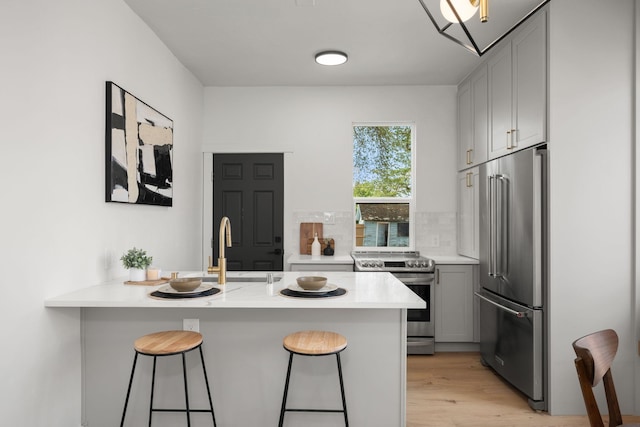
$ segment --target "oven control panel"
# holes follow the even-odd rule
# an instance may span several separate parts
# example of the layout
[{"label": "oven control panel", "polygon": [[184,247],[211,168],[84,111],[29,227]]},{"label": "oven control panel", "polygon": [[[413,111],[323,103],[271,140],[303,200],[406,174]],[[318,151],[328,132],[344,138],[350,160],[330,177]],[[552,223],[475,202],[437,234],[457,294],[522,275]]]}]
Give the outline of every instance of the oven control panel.
[{"label": "oven control panel", "polygon": [[420,258],[401,260],[389,260],[369,258],[355,259],[355,271],[376,271],[399,272],[432,272],[434,269],[434,264],[431,259],[420,257]]}]

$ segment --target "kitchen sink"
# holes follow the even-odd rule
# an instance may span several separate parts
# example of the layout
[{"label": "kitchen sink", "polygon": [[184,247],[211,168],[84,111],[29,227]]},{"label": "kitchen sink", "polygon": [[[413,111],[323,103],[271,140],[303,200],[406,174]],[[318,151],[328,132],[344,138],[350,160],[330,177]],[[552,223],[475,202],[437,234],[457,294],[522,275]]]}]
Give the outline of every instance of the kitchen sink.
[{"label": "kitchen sink", "polygon": [[[226,276],[226,282],[261,282],[266,283],[267,281],[266,276],[262,276],[256,277],[257,276],[247,277],[232,277]],[[218,278],[217,276],[206,276],[201,278],[203,282],[217,282]],[[273,281],[275,282],[279,281],[283,278],[273,275]]]}]

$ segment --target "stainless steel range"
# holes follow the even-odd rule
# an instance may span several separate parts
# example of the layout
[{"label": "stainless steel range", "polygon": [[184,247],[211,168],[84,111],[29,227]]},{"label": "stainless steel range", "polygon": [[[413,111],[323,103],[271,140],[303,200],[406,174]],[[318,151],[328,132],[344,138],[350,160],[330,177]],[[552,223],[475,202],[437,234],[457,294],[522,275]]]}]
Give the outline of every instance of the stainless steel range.
[{"label": "stainless steel range", "polygon": [[389,272],[401,281],[410,289],[426,302],[426,309],[407,309],[407,354],[434,354],[434,287],[435,265],[434,261],[420,255],[418,251],[404,252],[371,252],[355,251],[351,253],[354,260],[354,271],[369,272]]}]

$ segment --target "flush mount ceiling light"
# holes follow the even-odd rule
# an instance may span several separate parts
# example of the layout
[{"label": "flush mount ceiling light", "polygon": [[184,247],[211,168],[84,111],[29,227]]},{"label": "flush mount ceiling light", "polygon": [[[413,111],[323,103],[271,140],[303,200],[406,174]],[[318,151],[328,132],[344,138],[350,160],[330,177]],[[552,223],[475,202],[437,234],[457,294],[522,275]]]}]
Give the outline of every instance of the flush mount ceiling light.
[{"label": "flush mount ceiling light", "polygon": [[[460,45],[480,57],[492,48],[547,3],[550,0],[510,1],[503,1],[492,13],[495,17],[491,24],[487,24],[488,18],[488,0],[418,0],[429,17],[439,34]],[[479,10],[479,20],[471,20],[478,10]],[[499,0],[495,0],[494,3],[500,3]]]},{"label": "flush mount ceiling light", "polygon": [[316,63],[323,65],[332,66],[344,64],[348,58],[346,53],[339,51],[323,51],[316,54],[315,59]]}]

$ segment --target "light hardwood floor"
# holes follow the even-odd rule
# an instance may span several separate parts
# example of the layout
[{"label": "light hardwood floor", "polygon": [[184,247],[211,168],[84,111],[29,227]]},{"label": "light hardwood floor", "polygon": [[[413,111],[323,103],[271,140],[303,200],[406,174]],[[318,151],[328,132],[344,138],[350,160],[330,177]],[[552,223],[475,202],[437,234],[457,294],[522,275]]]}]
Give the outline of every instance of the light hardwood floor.
[{"label": "light hardwood floor", "polygon": [[[551,416],[543,412],[536,412],[529,407],[525,397],[489,369],[481,365],[479,353],[437,353],[432,356],[408,356],[407,397],[407,427],[447,427],[451,426],[482,427],[510,427],[514,426],[559,427],[590,426],[586,416]],[[623,416],[625,422],[640,422],[640,417]],[[576,393],[580,393],[576,377]]]}]

